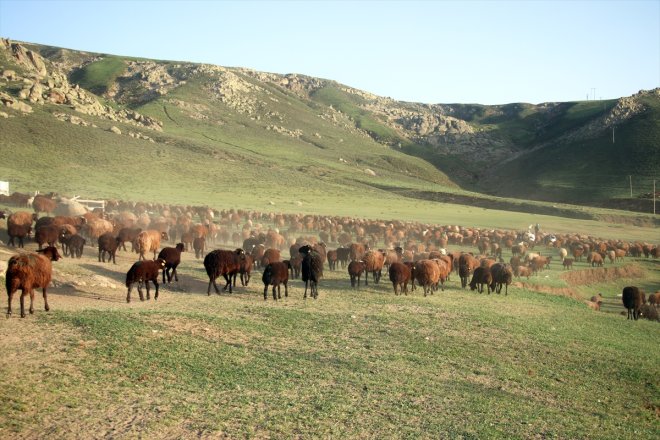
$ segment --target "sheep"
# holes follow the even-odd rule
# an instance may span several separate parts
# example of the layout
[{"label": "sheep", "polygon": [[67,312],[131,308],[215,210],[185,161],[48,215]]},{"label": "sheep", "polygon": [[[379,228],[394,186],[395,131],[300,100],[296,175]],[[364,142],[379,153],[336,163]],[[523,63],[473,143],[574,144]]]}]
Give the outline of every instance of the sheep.
[{"label": "sheep", "polygon": [[[242,286],[247,286],[251,278],[251,272],[253,265],[253,258],[249,255],[245,255],[244,259],[240,260],[239,268],[237,272],[234,272],[233,277],[233,285],[236,285],[236,278],[239,273]],[[293,268],[292,271],[293,274]]]},{"label": "sheep", "polygon": [[599,253],[595,252],[590,252],[588,256],[587,257],[587,262],[592,264],[591,265],[592,267],[597,266],[602,267],[603,265],[603,258]]},{"label": "sheep", "polygon": [[308,244],[299,248],[299,253],[303,255],[303,259],[301,264],[302,274],[302,280],[305,284],[304,300],[307,296],[307,289],[309,284],[311,295],[316,300],[318,296],[318,283],[323,276],[323,262],[322,255],[312,249]]},{"label": "sheep", "polygon": [[337,259],[340,263],[343,270],[348,264],[350,256],[350,248],[340,247],[338,248],[337,249]]},{"label": "sheep", "polygon": [[586,301],[585,300],[585,304],[591,309],[595,311],[600,311],[601,303],[602,302]]},{"label": "sheep", "polygon": [[55,245],[59,238],[59,227],[51,224],[52,225],[41,226],[35,230],[35,240],[38,245],[38,249],[41,249],[44,244],[46,244],[49,246],[55,246]]},{"label": "sheep", "polygon": [[369,286],[368,285],[368,274],[372,272],[373,279],[375,284],[378,284],[382,273],[382,269],[384,264],[384,258],[383,254],[379,251],[375,250],[368,250],[364,255],[363,260],[361,260],[365,262],[365,269],[366,273],[365,278],[365,285]]},{"label": "sheep", "polygon": [[15,246],[14,238],[18,238],[20,248],[24,247],[23,239],[31,233],[32,229],[32,224],[36,219],[36,214],[32,214],[24,211],[17,211],[17,212],[10,214],[7,220],[7,231],[9,238],[8,245]]},{"label": "sheep", "polygon": [[459,276],[461,280],[461,287],[464,288],[468,285],[468,279],[470,274],[479,264],[478,260],[472,255],[463,253],[459,256],[458,261],[458,268]]},{"label": "sheep", "polygon": [[389,269],[389,278],[392,283],[395,295],[398,295],[398,289],[407,296],[407,287],[408,283],[411,279],[411,269],[406,265],[402,263],[398,262],[391,262]]},{"label": "sheep", "polygon": [[431,260],[425,259],[417,262],[415,266],[415,277],[419,285],[424,288],[424,296],[426,297],[429,292],[433,293],[433,291],[439,280],[440,271],[437,263]]},{"label": "sheep", "polygon": [[337,250],[328,250],[326,255],[329,268],[329,270],[334,271],[336,268],[337,263],[338,259]]},{"label": "sheep", "polygon": [[181,261],[181,253],[184,249],[183,243],[179,243],[174,247],[166,247],[161,250],[158,255],[158,259],[161,259],[165,261],[164,269],[162,275],[164,285],[167,275],[167,282],[171,284],[172,276],[178,282],[177,268]]},{"label": "sheep", "polygon": [[483,293],[483,286],[486,285],[488,289],[488,294],[490,294],[492,282],[492,276],[490,270],[486,268],[480,266],[474,269],[472,278],[469,284],[472,291],[473,290],[477,289],[479,293]]},{"label": "sheep", "polygon": [[209,282],[206,295],[209,295],[212,284],[217,294],[221,294],[216,283],[216,279],[222,275],[227,283],[222,290],[226,291],[229,287],[229,293],[232,293],[232,276],[240,269],[240,263],[245,257],[245,250],[238,248],[233,251],[227,250],[215,250],[206,255],[204,262],[204,266],[209,277]]},{"label": "sheep", "polygon": [[108,255],[108,262],[112,259],[113,264],[116,264],[116,252],[121,244],[120,239],[109,232],[107,232],[98,237],[98,262],[105,262],[106,252]]},{"label": "sheep", "polygon": [[261,267],[264,267],[271,263],[276,262],[281,262],[281,254],[279,250],[273,248],[269,248],[264,251],[263,255],[260,260]]},{"label": "sheep", "polygon": [[623,288],[622,295],[622,301],[624,306],[628,312],[627,318],[637,320],[641,313],[641,309],[642,305],[646,302],[645,295],[638,287],[634,286],[628,286]]},{"label": "sheep", "polygon": [[26,317],[24,303],[25,295],[30,294],[30,306],[29,310],[30,314],[34,314],[33,300],[34,302],[34,288],[42,288],[43,295],[45,306],[45,310],[49,312],[49,307],[47,299],[47,289],[50,283],[52,275],[52,261],[57,261],[62,258],[55,247],[50,246],[33,253],[23,254],[14,256],[9,259],[5,276],[5,283],[8,296],[8,302],[7,317],[10,317],[12,313],[11,305],[14,293],[19,289],[22,291],[20,299],[21,317]]},{"label": "sheep", "polygon": [[362,261],[351,261],[348,265],[348,272],[350,279],[351,283],[351,287],[355,288],[359,288],[360,280],[362,274],[366,268],[366,264]]},{"label": "sheep", "polygon": [[659,304],[660,306],[660,291],[658,291],[654,293],[649,295],[648,301],[649,305],[656,307],[658,307]]},{"label": "sheep", "polygon": [[[288,287],[289,271],[291,268],[290,262],[286,260],[282,262],[273,262],[266,265],[262,276],[262,280],[264,284],[264,300],[267,299],[268,286],[273,285],[272,292],[274,300],[281,299],[280,283],[285,285],[285,297],[288,297]],[[276,292],[276,287],[277,289],[277,295]]]},{"label": "sheep", "polygon": [[136,251],[140,254],[139,259],[142,260],[146,260],[145,252],[152,251],[155,259],[159,248],[161,239],[168,240],[168,236],[166,232],[161,232],[157,230],[147,230],[139,233],[136,239]]},{"label": "sheep", "polygon": [[145,300],[142,291],[142,283],[145,284],[147,293],[146,298],[148,301],[150,298],[149,281],[153,282],[155,289],[154,299],[157,300],[159,293],[158,275],[160,270],[164,269],[166,264],[165,260],[159,258],[152,261],[147,260],[143,261],[138,261],[133,264],[126,275],[127,298],[126,299],[127,303],[130,303],[130,297],[133,284],[137,282],[138,284],[138,291],[141,302]]},{"label": "sheep", "polygon": [[500,263],[498,263],[491,266],[490,271],[492,279],[491,286],[491,290],[499,294],[501,293],[502,286],[505,285],[505,295],[508,295],[508,285],[511,284],[513,275],[512,271],[510,267]]},{"label": "sheep", "polygon": [[358,261],[363,260],[364,255],[368,249],[368,246],[360,243],[352,243],[349,248],[349,256],[351,261]]},{"label": "sheep", "polygon": [[130,242],[132,246],[131,252],[135,251],[134,247],[138,234],[143,230],[140,228],[132,228],[124,227],[119,230],[117,235],[121,242],[121,246],[125,252],[127,250],[124,242]]},{"label": "sheep", "polygon": [[572,269],[572,264],[573,266],[574,259],[570,258],[564,258],[563,263],[562,261],[563,269],[567,270],[568,269]]},{"label": "sheep", "polygon": [[51,198],[41,195],[35,195],[32,202],[32,206],[35,212],[36,213],[43,212],[49,214],[55,210],[57,206],[57,202]]},{"label": "sheep", "polygon": [[562,262],[563,262],[566,257],[567,257],[568,253],[568,252],[565,248],[561,248],[558,250],[558,254]]},{"label": "sheep", "polygon": [[530,268],[526,266],[518,266],[514,272],[517,277],[526,277],[528,280],[532,273],[532,272]]},{"label": "sheep", "polygon": [[416,263],[411,261],[404,261],[403,264],[407,266],[410,270],[411,276],[411,291],[415,291],[416,290],[415,281],[415,271]]},{"label": "sheep", "polygon": [[206,242],[205,237],[197,237],[193,239],[192,246],[195,252],[195,257],[196,259],[200,259],[204,253],[206,248]]},{"label": "sheep", "polygon": [[439,276],[438,280],[441,286],[441,290],[444,291],[444,283],[448,278],[451,271],[451,262],[447,262],[446,260],[440,259],[435,259],[431,260],[434,261],[438,267],[439,272]]},{"label": "sheep", "polygon": [[83,226],[83,231],[89,239],[97,239],[105,233],[114,233],[114,226],[110,221],[102,219],[94,218],[90,218]]},{"label": "sheep", "polygon": [[78,234],[61,234],[59,239],[63,246],[66,250],[64,255],[69,255],[73,258],[80,258],[82,257],[84,245],[86,244],[86,240]]}]

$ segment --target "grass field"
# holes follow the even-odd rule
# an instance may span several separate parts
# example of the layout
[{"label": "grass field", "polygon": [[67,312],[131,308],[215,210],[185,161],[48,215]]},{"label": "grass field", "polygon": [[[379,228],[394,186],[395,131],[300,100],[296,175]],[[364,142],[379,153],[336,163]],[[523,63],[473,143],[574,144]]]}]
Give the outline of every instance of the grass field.
[{"label": "grass field", "polygon": [[[660,429],[657,337],[660,333],[657,321],[626,321],[618,294],[623,285],[634,283],[652,292],[660,286],[660,266],[656,261],[630,260],[615,266],[634,269],[641,278],[598,282],[599,274],[580,262],[575,269],[588,274],[581,285],[569,286],[557,262],[550,270],[510,286],[508,296],[464,291],[455,275],[444,290],[425,298],[419,289],[406,296],[394,296],[386,275],[379,284],[352,290],[345,270],[325,271],[318,300],[303,300],[301,280],[291,280],[288,299],[264,301],[260,272],[253,273],[249,287],[238,287],[234,293],[206,296],[207,281],[202,265],[190,253],[184,254],[179,282],[161,289],[159,300],[140,303],[134,290],[132,304],[125,304],[124,274],[135,257],[122,251],[115,266],[96,262],[95,248],[87,249],[81,261],[66,259],[55,263],[54,287],[50,291],[51,313],[44,312],[42,299],[37,295],[34,315],[0,320],[3,357],[0,363],[0,434],[4,438],[71,438],[89,435],[94,438],[220,438],[657,438]],[[597,291],[605,296],[605,312],[592,312],[581,301]],[[2,246],[2,261],[13,251]]]}]

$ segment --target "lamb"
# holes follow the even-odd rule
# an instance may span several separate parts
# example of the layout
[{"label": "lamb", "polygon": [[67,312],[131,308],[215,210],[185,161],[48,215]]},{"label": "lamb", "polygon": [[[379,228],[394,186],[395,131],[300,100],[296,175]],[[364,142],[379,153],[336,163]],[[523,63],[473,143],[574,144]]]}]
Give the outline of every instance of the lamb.
[{"label": "lamb", "polygon": [[183,243],[178,243],[174,248],[170,247],[166,247],[161,250],[158,255],[158,259],[161,259],[165,261],[164,269],[162,275],[164,285],[167,275],[167,282],[171,284],[172,276],[178,282],[177,268],[181,261],[181,253],[184,249]]},{"label": "lamb", "polygon": [[648,301],[649,305],[656,307],[658,307],[659,304],[660,306],[660,291],[658,291],[654,293],[649,295]]},{"label": "lamb", "polygon": [[563,262],[562,263],[564,269],[572,269],[572,264],[573,266],[574,259],[570,258],[564,258]]},{"label": "lamb", "polygon": [[[281,299],[280,285],[284,283],[285,289],[285,297],[288,297],[288,287],[289,271],[291,268],[290,262],[286,260],[282,262],[273,262],[266,265],[262,276],[262,280],[264,284],[264,300],[267,299],[268,286],[273,285],[272,292],[274,300]],[[277,295],[276,292],[276,287],[277,289]]]},{"label": "lamb", "polygon": [[490,289],[500,295],[503,284],[505,287],[505,295],[508,295],[508,285],[511,284],[513,275],[512,271],[510,267],[500,263],[498,263],[491,266],[490,271],[492,279]]},{"label": "lamb", "polygon": [[193,239],[192,246],[195,252],[195,257],[196,259],[200,259],[204,253],[206,248],[206,242],[205,237],[197,237]]},{"label": "lamb", "polygon": [[161,238],[167,241],[168,237],[167,232],[161,232],[157,230],[147,230],[139,233],[136,239],[136,250],[140,255],[139,260],[146,260],[145,252],[152,251],[155,259],[160,245]]},{"label": "lamb", "polygon": [[384,258],[383,254],[379,251],[375,250],[368,250],[364,255],[363,260],[365,264],[365,269],[366,273],[365,278],[365,285],[369,286],[368,285],[368,274],[372,272],[373,279],[375,284],[378,284],[382,273],[382,269],[384,264]]},{"label": "lamb", "polygon": [[642,306],[646,303],[645,295],[638,287],[634,286],[628,286],[623,288],[622,295],[622,301],[624,306],[628,312],[627,318],[637,320],[641,314],[641,310]]},{"label": "lamb", "polygon": [[21,315],[22,319],[26,316],[25,312],[24,301],[25,295],[30,294],[30,306],[29,310],[30,314],[34,314],[33,300],[34,302],[34,288],[42,288],[43,295],[45,306],[45,310],[49,312],[49,307],[47,299],[47,289],[50,283],[52,275],[52,261],[57,261],[62,258],[55,247],[50,246],[33,253],[17,255],[10,258],[7,264],[6,279],[5,283],[8,296],[8,302],[7,317],[10,317],[12,313],[11,305],[14,293],[20,288],[22,291],[20,299]]},{"label": "lamb", "polygon": [[407,287],[408,283],[411,279],[411,269],[406,265],[402,263],[398,262],[391,262],[389,269],[389,278],[392,283],[395,295],[398,295],[398,289],[407,296]]},{"label": "lamb", "polygon": [[153,282],[155,289],[154,299],[157,300],[159,293],[158,275],[160,270],[164,269],[166,262],[161,258],[151,261],[138,261],[133,264],[127,273],[126,278],[126,285],[128,289],[127,294],[127,303],[130,303],[130,297],[133,284],[138,283],[138,291],[141,302],[145,300],[142,291],[142,282],[146,285],[147,294],[146,299],[150,299],[149,281]]},{"label": "lamb", "polygon": [[350,256],[350,248],[340,247],[338,248],[337,249],[337,259],[340,263],[342,269],[346,267],[348,264]]},{"label": "lamb", "polygon": [[350,279],[351,283],[351,287],[355,288],[359,288],[360,279],[366,267],[365,263],[362,261],[351,261],[348,265],[348,272]]},{"label": "lamb", "polygon": [[35,213],[44,212],[48,214],[52,213],[56,209],[57,205],[56,201],[48,197],[41,195],[35,195],[35,196],[32,202],[32,206],[35,212]]},{"label": "lamb", "polygon": [[451,262],[447,262],[446,260],[440,259],[435,259],[431,260],[434,261],[438,267],[439,272],[439,276],[438,280],[441,286],[442,291],[444,291],[444,283],[449,277],[451,270]]},{"label": "lamb", "polygon": [[61,234],[59,239],[65,249],[64,253],[69,255],[73,258],[81,258],[86,240],[78,234]]},{"label": "lamb", "polygon": [[226,291],[229,287],[229,293],[232,293],[232,276],[239,271],[240,263],[245,257],[245,251],[238,247],[235,251],[223,250],[215,250],[206,255],[204,262],[206,272],[209,277],[209,282],[206,295],[209,295],[212,284],[217,294],[221,294],[216,283],[216,279],[222,275],[227,283],[222,290]]},{"label": "lamb", "polygon": [[415,277],[418,283],[424,290],[424,296],[426,297],[429,292],[432,294],[438,283],[440,276],[440,271],[438,265],[435,261],[425,259],[417,262],[415,266]]},{"label": "lamb", "polygon": [[458,261],[458,268],[459,276],[461,280],[461,287],[464,288],[467,286],[469,276],[475,268],[479,266],[479,261],[475,257],[470,254],[463,253],[459,256]]},{"label": "lamb", "polygon": [[101,235],[98,239],[98,252],[99,250],[98,259],[99,262],[105,262],[106,252],[108,255],[108,262],[112,259],[113,264],[116,264],[116,252],[119,247],[121,243],[119,238],[114,236],[112,233],[108,232]]},{"label": "lamb", "polygon": [[7,220],[7,231],[9,238],[8,245],[15,246],[14,238],[18,238],[20,248],[24,247],[23,239],[31,234],[32,228],[32,224],[36,219],[36,214],[32,214],[24,211],[17,211],[17,212],[10,214]]},{"label": "lamb", "polygon": [[304,299],[306,300],[308,284],[310,287],[311,295],[315,300],[318,296],[318,283],[323,276],[323,260],[322,255],[312,249],[308,244],[299,248],[299,253],[303,255],[303,258],[301,266],[302,272],[302,279],[305,283]]},{"label": "lamb", "polygon": [[481,266],[474,269],[472,278],[470,282],[470,286],[471,290],[477,289],[479,293],[483,293],[483,287],[485,284],[488,288],[488,294],[490,294],[492,282],[492,276],[490,270]]},{"label": "lamb", "polygon": [[515,274],[518,278],[525,276],[528,280],[532,273],[532,272],[530,268],[526,266],[519,266],[516,269]]},{"label": "lamb", "polygon": [[369,247],[365,245],[360,243],[352,243],[349,248],[349,256],[351,261],[358,261],[362,260],[365,253],[368,248]]}]

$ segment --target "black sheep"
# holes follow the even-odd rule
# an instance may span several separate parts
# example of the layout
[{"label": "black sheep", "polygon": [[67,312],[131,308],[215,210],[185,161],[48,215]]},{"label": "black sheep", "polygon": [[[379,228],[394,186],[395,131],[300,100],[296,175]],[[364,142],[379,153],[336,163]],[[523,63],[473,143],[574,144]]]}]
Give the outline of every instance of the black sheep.
[{"label": "black sheep", "polygon": [[634,286],[628,286],[623,288],[622,296],[623,306],[627,309],[628,313],[627,318],[637,320],[641,314],[641,307],[645,304],[646,300],[645,295],[638,287]]},{"label": "black sheep", "polygon": [[235,273],[239,271],[240,267],[240,262],[245,258],[245,254],[244,250],[239,248],[233,251],[225,250],[215,250],[206,255],[204,260],[204,264],[209,280],[207,294],[210,295],[211,284],[215,289],[216,293],[220,293],[215,280],[221,275],[225,278],[226,284],[223,290],[229,289],[229,293],[232,293],[232,278]]},{"label": "black sheep", "polygon": [[163,285],[166,281],[166,274],[167,276],[167,282],[170,284],[173,276],[178,283],[177,268],[181,261],[181,252],[183,251],[184,247],[183,243],[178,243],[175,248],[170,247],[166,247],[161,250],[158,255],[158,259],[163,259],[166,263],[162,274],[163,280]]},{"label": "black sheep", "polygon": [[299,253],[303,255],[301,266],[302,272],[302,279],[305,283],[305,288],[304,297],[306,300],[308,286],[310,287],[311,295],[315,300],[318,296],[318,283],[323,276],[323,259],[321,255],[312,249],[308,244],[299,248]]}]

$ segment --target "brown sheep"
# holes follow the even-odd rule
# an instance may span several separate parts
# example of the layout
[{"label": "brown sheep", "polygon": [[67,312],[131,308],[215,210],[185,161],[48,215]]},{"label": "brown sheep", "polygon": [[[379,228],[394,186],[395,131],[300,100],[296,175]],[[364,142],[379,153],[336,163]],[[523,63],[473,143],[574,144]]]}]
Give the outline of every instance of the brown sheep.
[{"label": "brown sheep", "polygon": [[350,279],[351,283],[351,287],[355,288],[359,288],[360,279],[367,265],[362,261],[351,261],[348,265],[348,272]]},{"label": "brown sheep", "polygon": [[55,210],[57,206],[57,202],[51,198],[41,195],[36,195],[32,202],[32,206],[35,212],[36,213],[43,212],[49,214]]},{"label": "brown sheep", "polygon": [[32,224],[36,219],[36,214],[32,214],[24,211],[17,211],[17,212],[10,214],[7,220],[7,230],[9,238],[8,245],[15,246],[14,239],[18,237],[20,249],[24,247],[23,239],[31,234],[32,228]]},{"label": "brown sheep", "polygon": [[124,227],[119,230],[117,236],[121,242],[121,246],[125,252],[127,250],[124,242],[130,242],[132,246],[131,252],[135,252],[134,246],[133,246],[136,241],[138,234],[143,231],[139,228],[132,228]]},{"label": "brown sheep", "polygon": [[336,268],[337,263],[338,259],[337,250],[328,250],[326,255],[329,268],[329,270],[334,271]]},{"label": "brown sheep", "polygon": [[472,278],[469,285],[470,285],[471,290],[478,290],[479,293],[483,293],[484,285],[486,285],[488,289],[488,294],[490,294],[492,282],[492,277],[489,269],[480,266],[474,269]]},{"label": "brown sheep", "polygon": [[[245,257],[240,260],[239,268],[237,272],[234,272],[233,277],[233,285],[236,285],[236,277],[240,274],[241,286],[247,286],[251,278],[251,273],[253,266],[253,258],[249,255],[245,255]],[[292,270],[293,273],[293,267]]]},{"label": "brown sheep", "polygon": [[352,243],[349,248],[349,256],[351,261],[358,261],[363,260],[364,255],[369,246],[359,243]]},{"label": "brown sheep", "polygon": [[519,278],[525,276],[528,280],[531,275],[532,275],[532,271],[529,267],[525,266],[518,266],[515,271],[515,275]]},{"label": "brown sheep", "polygon": [[634,286],[628,286],[623,288],[622,295],[622,301],[624,306],[628,312],[628,319],[632,319],[637,320],[641,314],[641,307],[646,303],[645,295],[638,287]]},{"label": "brown sheep", "polygon": [[88,220],[82,229],[89,239],[95,240],[105,233],[114,233],[114,226],[110,221],[102,219],[93,219]]},{"label": "brown sheep", "polygon": [[658,307],[659,304],[660,306],[660,291],[654,293],[649,295],[648,301],[649,305],[656,307]]},{"label": "brown sheep", "polygon": [[155,259],[161,243],[161,238],[167,240],[168,238],[167,233],[156,230],[147,230],[139,233],[136,239],[136,250],[140,255],[138,260],[146,260],[145,253],[148,252],[153,252],[153,258]]},{"label": "brown sheep", "polygon": [[587,262],[592,264],[591,265],[592,267],[597,266],[602,267],[603,265],[603,258],[599,253],[595,252],[590,252],[588,256],[587,257]]},{"label": "brown sheep", "polygon": [[209,296],[212,284],[217,294],[221,294],[216,283],[216,279],[222,275],[227,283],[222,290],[229,288],[229,293],[232,293],[232,278],[235,273],[239,271],[240,263],[245,257],[245,251],[239,248],[233,251],[225,250],[215,250],[206,255],[204,262],[206,272],[209,277],[209,282],[207,292]]},{"label": "brown sheep", "polygon": [[98,239],[98,262],[105,262],[105,258],[106,252],[108,255],[108,263],[112,259],[113,264],[116,264],[116,252],[120,245],[121,245],[120,238],[114,236],[112,233],[108,232],[101,235]]},{"label": "brown sheep", "polygon": [[439,276],[438,281],[441,286],[441,290],[444,291],[444,283],[448,278],[451,271],[451,262],[448,262],[442,259],[434,259],[431,261],[434,261],[438,267],[439,272]]},{"label": "brown sheep", "polygon": [[469,277],[475,268],[479,266],[479,261],[475,257],[470,254],[463,253],[459,256],[458,261],[458,268],[459,276],[461,280],[461,287],[464,288],[467,286]]},{"label": "brown sheep", "polygon": [[338,248],[337,249],[337,259],[340,263],[341,264],[341,268],[344,269],[348,264],[350,256],[350,248],[340,247]]},{"label": "brown sheep", "polygon": [[383,254],[379,251],[375,250],[368,250],[364,255],[363,260],[365,264],[365,285],[369,286],[368,285],[368,276],[371,272],[375,284],[378,284],[381,276],[384,263],[384,258]]},{"label": "brown sheep", "polygon": [[42,288],[43,295],[45,306],[45,310],[49,312],[49,307],[47,299],[47,289],[50,283],[52,274],[52,261],[58,261],[61,257],[56,248],[51,246],[38,251],[38,253],[33,253],[18,255],[11,257],[7,263],[6,280],[6,288],[8,296],[8,302],[7,317],[10,317],[12,313],[11,305],[14,293],[20,288],[22,292],[20,299],[21,315],[22,319],[26,316],[25,312],[24,301],[25,295],[29,294],[30,298],[30,306],[29,310],[30,314],[34,314],[34,309],[33,305],[35,288]]},{"label": "brown sheep", "polygon": [[415,277],[418,283],[424,290],[424,296],[426,297],[429,292],[432,294],[438,283],[440,276],[440,271],[438,265],[435,261],[429,260],[419,260],[415,266]]},{"label": "brown sheep", "polygon": [[142,283],[145,283],[147,294],[146,299],[150,300],[149,280],[155,285],[155,292],[154,299],[157,300],[159,293],[159,288],[158,279],[159,271],[165,267],[165,260],[159,258],[152,261],[138,261],[133,264],[127,273],[126,277],[127,297],[127,303],[130,303],[130,296],[133,284],[137,282],[138,284],[138,291],[141,302],[145,300],[142,291]]},{"label": "brown sheep", "polygon": [[35,240],[38,245],[38,249],[41,249],[44,244],[46,244],[49,246],[55,246],[58,240],[60,235],[60,231],[58,226],[54,225],[47,225],[39,227],[35,231]]},{"label": "brown sheep", "polygon": [[602,302],[586,301],[585,300],[586,305],[591,309],[595,311],[600,311],[601,303]]},{"label": "brown sheep", "polygon": [[193,239],[192,246],[195,253],[195,257],[196,259],[200,259],[204,254],[206,247],[206,241],[205,237],[198,237]]},{"label": "brown sheep", "polygon": [[[282,262],[273,262],[266,265],[262,276],[262,280],[264,284],[264,300],[267,299],[268,286],[273,286],[272,291],[274,301],[281,298],[280,284],[284,284],[285,290],[285,297],[288,297],[288,289],[289,271],[291,268],[290,262],[286,260]],[[277,295],[276,292],[276,287],[277,289]]]},{"label": "brown sheep", "polygon": [[500,263],[498,263],[491,266],[490,271],[492,279],[491,286],[491,290],[499,294],[501,293],[502,286],[506,287],[505,288],[505,295],[508,295],[508,285],[511,284],[513,275],[512,271],[510,267]]},{"label": "brown sheep", "polygon": [[572,269],[572,266],[575,259],[565,258],[562,263],[564,269]]},{"label": "brown sheep", "polygon": [[392,283],[395,295],[399,295],[398,290],[407,295],[407,286],[411,279],[411,269],[406,265],[402,263],[398,262],[391,262],[389,269],[389,278]]},{"label": "brown sheep", "polygon": [[71,258],[81,258],[83,253],[84,245],[86,244],[86,240],[78,234],[74,234],[70,235],[61,235],[60,240],[64,247],[65,245]]},{"label": "brown sheep", "polygon": [[264,251],[260,261],[262,267],[266,267],[268,264],[276,262],[281,262],[281,254],[279,249],[269,248]]}]

